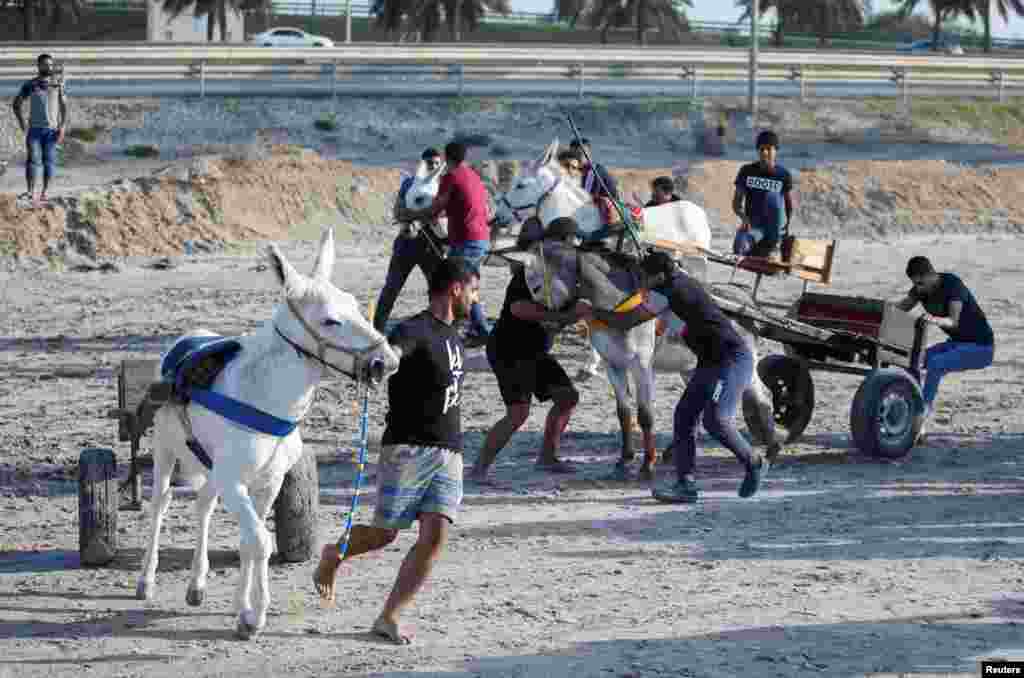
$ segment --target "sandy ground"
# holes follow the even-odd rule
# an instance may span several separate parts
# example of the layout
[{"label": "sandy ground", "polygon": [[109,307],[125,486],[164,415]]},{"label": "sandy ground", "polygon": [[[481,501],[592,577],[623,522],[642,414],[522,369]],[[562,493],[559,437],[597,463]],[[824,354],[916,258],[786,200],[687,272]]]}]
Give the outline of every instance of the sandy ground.
[{"label": "sandy ground", "polygon": [[[120,556],[103,569],[81,568],[78,559],[76,459],[86,446],[112,447],[125,462],[129,452],[106,413],[116,405],[116,369],[123,358],[155,358],[173,337],[200,325],[228,335],[247,332],[267,318],[279,294],[259,252],[260,240],[275,239],[302,269],[310,269],[320,225],[338,225],[337,283],[367,307],[382,284],[393,234],[386,212],[398,180],[393,150],[368,148],[358,149],[377,163],[329,160],[292,148],[271,156],[184,158],[172,161],[77,157],[62,170],[53,208],[25,213],[0,194],[0,599],[0,678],[47,676],[377,676],[634,678],[644,676],[976,675],[978,657],[1024,658],[1024,547],[1021,394],[1024,379],[1023,268],[1018,251],[1020,168],[962,168],[956,146],[925,145],[913,163],[879,162],[788,145],[789,157],[843,162],[801,170],[798,233],[840,237],[833,293],[892,298],[906,290],[905,261],[920,252],[963,277],[986,309],[997,335],[996,364],[988,370],[950,377],[942,387],[933,434],[903,462],[884,463],[858,455],[849,436],[849,412],[858,377],[815,372],[817,408],[803,440],[787,450],[755,500],[736,498],[741,471],[728,453],[706,437],[698,468],[706,499],[694,508],[657,505],[644,485],[604,480],[619,452],[619,434],[610,386],[601,378],[588,382],[564,443],[564,455],[581,466],[573,477],[549,477],[532,469],[546,409],[538,406],[498,460],[495,488],[467,484],[464,509],[443,560],[407,618],[418,642],[404,649],[378,643],[367,634],[415,531],[379,555],[354,561],[342,572],[338,607],[321,610],[308,579],[314,563],[273,565],[271,618],[266,633],[247,644],[234,639],[231,600],[237,573],[237,522],[218,508],[211,534],[212,577],[205,608],[187,608],[184,596],[194,537],[191,490],[178,488],[163,535],[157,597],[146,604],[133,599],[149,513],[120,512]],[[319,460],[322,538],[336,538],[353,489],[352,445],[357,423],[352,384],[326,382],[302,433]],[[635,138],[595,124],[587,126],[629,192],[646,193],[650,177],[671,171],[666,156],[630,149]],[[488,429],[503,413],[495,381],[476,352],[467,378],[464,417],[467,457],[474,460]],[[717,247],[726,247],[734,223],[727,209],[739,156],[701,163],[689,186],[712,216]],[[658,377],[656,419],[659,449],[670,441],[672,411],[684,383],[677,374]],[[492,315],[499,309],[509,271],[496,267],[486,269],[482,293]],[[554,350],[572,375],[585,359],[581,337],[566,332]],[[766,280],[758,297],[786,304],[800,295],[798,280]],[[426,285],[416,272],[395,308],[396,317],[420,310]],[[551,136],[525,117],[534,137],[507,135],[540,152]],[[385,403],[378,392],[371,411],[371,434],[382,432]],[[0,191],[21,191],[20,167],[10,166]],[[183,255],[185,240],[214,242],[205,254]],[[361,503],[359,518],[370,518],[373,491]],[[711,268],[713,280],[727,279],[730,271]],[[408,137],[395,148],[419,148]]]},{"label": "sandy ground", "polygon": [[[65,273],[44,268],[0,273],[0,353],[6,378],[0,383],[0,506],[0,676],[300,676],[582,677],[671,676],[861,676],[874,672],[976,675],[978,657],[1024,657],[1024,527],[1022,507],[1024,328],[1020,321],[1024,274],[1014,239],[939,237],[888,242],[843,241],[833,292],[894,298],[906,288],[903,268],[910,255],[927,252],[942,269],[960,272],[986,309],[998,336],[996,363],[990,370],[949,378],[942,388],[934,435],[900,464],[861,458],[851,446],[848,415],[857,377],[815,373],[818,407],[804,440],[788,449],[756,499],[740,500],[734,495],[742,474],[729,454],[708,438],[698,464],[705,502],[692,508],[656,504],[643,484],[603,481],[619,450],[612,394],[602,378],[587,385],[565,441],[564,455],[582,466],[574,477],[549,477],[531,468],[546,409],[537,407],[496,466],[497,488],[467,484],[465,503],[449,549],[407,618],[419,642],[404,649],[378,644],[367,633],[415,531],[379,555],[354,561],[342,573],[338,607],[321,610],[308,580],[313,563],[272,566],[272,616],[265,634],[246,644],[234,639],[231,599],[237,573],[237,523],[218,507],[211,534],[212,577],[205,608],[192,609],[183,602],[193,539],[191,492],[179,487],[165,527],[156,599],[144,604],[133,597],[149,514],[120,513],[120,556],[107,568],[80,568],[77,555],[76,460],[81,448],[107,445],[128,458],[105,411],[116,405],[116,366],[124,358],[155,357],[166,342],[190,327],[205,326],[227,334],[246,332],[268,316],[279,295],[255,251],[186,257],[173,270],[153,271],[142,256],[122,261],[120,273]],[[302,433],[320,461],[320,534],[335,537],[352,489],[351,441],[357,429],[352,385],[327,383]],[[335,282],[367,305],[380,285],[390,242],[371,228],[353,227],[339,243]],[[467,456],[471,461],[501,410],[494,375],[478,369],[467,376],[464,416]],[[670,439],[672,409],[683,384],[677,375],[661,374],[658,380],[656,419],[662,449]],[[509,276],[506,268],[487,268],[483,296],[494,314]],[[579,338],[567,333],[555,350],[572,374],[585,358]],[[395,312],[401,317],[420,308],[426,286],[415,273]],[[796,280],[773,280],[762,287],[767,298],[787,302],[800,294]],[[305,271],[312,266],[313,242],[291,240],[284,250]],[[381,432],[385,404],[379,393],[372,409],[372,431]],[[358,516],[368,519],[374,496],[367,492]]]}]

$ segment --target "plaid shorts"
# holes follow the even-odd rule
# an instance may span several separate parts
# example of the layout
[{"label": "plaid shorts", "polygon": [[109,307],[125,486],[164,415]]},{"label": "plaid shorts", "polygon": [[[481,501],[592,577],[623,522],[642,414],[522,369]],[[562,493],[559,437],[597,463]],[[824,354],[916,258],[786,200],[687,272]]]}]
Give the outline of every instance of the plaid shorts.
[{"label": "plaid shorts", "polygon": [[389,529],[408,529],[421,513],[440,513],[453,524],[463,497],[463,454],[439,447],[400,444],[382,447],[378,472],[378,492],[376,509],[373,522],[374,526]]}]

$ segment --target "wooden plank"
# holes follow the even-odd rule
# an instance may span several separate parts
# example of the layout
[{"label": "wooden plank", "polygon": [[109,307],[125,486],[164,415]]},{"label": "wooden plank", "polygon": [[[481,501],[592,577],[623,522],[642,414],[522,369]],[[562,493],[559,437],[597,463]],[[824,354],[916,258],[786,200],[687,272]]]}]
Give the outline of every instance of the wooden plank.
[{"label": "wooden plank", "polygon": [[151,383],[157,380],[156,375],[160,361],[151,359],[134,359],[121,361],[121,373],[119,379],[119,389],[120,393],[119,408],[134,411],[145,397]]},{"label": "wooden plank", "polygon": [[825,267],[832,241],[794,238],[792,244],[789,260],[791,264],[800,265],[807,268],[820,269]]},{"label": "wooden plank", "polygon": [[909,351],[913,346],[916,330],[916,316],[901,310],[893,303],[885,302],[884,310],[879,335],[880,341],[904,348]]}]

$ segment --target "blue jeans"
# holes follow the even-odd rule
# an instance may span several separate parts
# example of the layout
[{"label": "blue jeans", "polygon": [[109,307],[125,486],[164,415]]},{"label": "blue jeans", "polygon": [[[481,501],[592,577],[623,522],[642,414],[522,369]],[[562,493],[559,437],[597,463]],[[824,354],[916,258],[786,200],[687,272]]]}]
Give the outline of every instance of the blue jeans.
[{"label": "blue jeans", "polygon": [[373,319],[374,328],[383,333],[387,322],[397,298],[413,269],[419,266],[428,282],[443,254],[443,249],[440,253],[433,248],[426,235],[421,233],[414,237],[400,235],[395,239],[384,286],[380,291]]},{"label": "blue jeans", "polygon": [[45,190],[55,173],[58,130],[49,128],[31,127],[28,132],[26,141],[27,149],[26,172],[26,181],[31,191],[38,179],[42,176]]},{"label": "blue jeans", "polygon": [[674,433],[673,448],[678,479],[682,481],[684,477],[693,473],[696,457],[696,441],[697,427],[702,414],[705,429],[731,451],[746,469],[750,467],[753,454],[751,446],[739,433],[735,425],[735,418],[742,394],[751,382],[754,367],[752,354],[742,348],[735,351],[719,364],[698,366],[688,383],[674,413]]},{"label": "blue jeans", "polygon": [[946,374],[953,372],[982,369],[990,366],[994,358],[994,346],[974,343],[947,341],[933,346],[926,351],[925,364],[926,376],[923,391],[923,397],[927,406],[931,407],[937,394],[939,383]]},{"label": "blue jeans", "polygon": [[[451,245],[449,252],[449,256],[464,258],[478,269],[489,252],[491,244],[489,240],[473,240]],[[484,313],[482,304],[474,303],[471,309],[471,325],[475,333],[485,335],[490,334],[491,328]]]},{"label": "blue jeans", "polygon": [[748,231],[738,231],[734,239],[733,248],[733,254],[741,256],[767,257],[773,252],[779,243],[778,239],[768,239],[760,229],[752,229]]}]

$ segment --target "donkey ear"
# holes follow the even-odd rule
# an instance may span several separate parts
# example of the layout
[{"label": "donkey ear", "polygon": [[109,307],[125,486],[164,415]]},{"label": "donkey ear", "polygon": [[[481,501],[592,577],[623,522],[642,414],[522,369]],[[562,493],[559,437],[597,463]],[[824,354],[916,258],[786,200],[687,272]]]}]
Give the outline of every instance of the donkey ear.
[{"label": "donkey ear", "polygon": [[556,137],[553,142],[547,148],[539,163],[539,166],[543,166],[551,163],[557,155],[558,145],[558,140]]},{"label": "donkey ear", "polygon": [[267,253],[271,268],[277,278],[280,285],[285,289],[286,293],[298,289],[301,285],[301,276],[298,272],[285,258],[276,244],[270,244],[267,248]]},{"label": "donkey ear", "polygon": [[332,276],[335,259],[334,230],[332,227],[327,227],[324,232],[321,239],[319,252],[313,269],[312,278],[330,282]]}]

